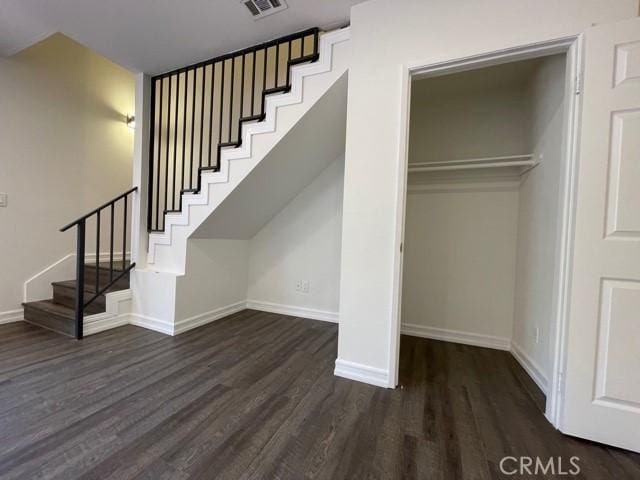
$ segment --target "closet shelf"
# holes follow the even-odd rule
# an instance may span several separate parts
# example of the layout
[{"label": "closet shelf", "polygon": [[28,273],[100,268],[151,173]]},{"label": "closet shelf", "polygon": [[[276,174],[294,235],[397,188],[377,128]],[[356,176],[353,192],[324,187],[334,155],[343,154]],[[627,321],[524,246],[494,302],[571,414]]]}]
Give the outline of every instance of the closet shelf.
[{"label": "closet shelf", "polygon": [[518,155],[451,160],[437,162],[409,163],[408,170],[412,181],[415,180],[419,183],[447,182],[483,180],[516,180],[540,163],[533,159],[533,154]]}]

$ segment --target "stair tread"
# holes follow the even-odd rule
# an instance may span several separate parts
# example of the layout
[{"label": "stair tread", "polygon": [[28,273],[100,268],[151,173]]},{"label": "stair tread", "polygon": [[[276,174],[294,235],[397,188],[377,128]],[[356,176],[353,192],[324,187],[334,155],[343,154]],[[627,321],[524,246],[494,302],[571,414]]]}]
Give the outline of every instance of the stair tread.
[{"label": "stair tread", "polygon": [[[63,281],[59,281],[51,282],[52,286],[56,286],[75,289],[76,285],[76,280],[67,280]],[[109,288],[106,292],[111,292],[123,290],[128,289],[125,287],[121,287],[116,283]],[[85,293],[95,294],[95,290],[94,285],[86,284],[85,287]]]},{"label": "stair tread", "polygon": [[253,115],[245,117],[242,117],[238,120],[241,122],[245,122],[261,120],[263,119],[263,115],[261,114],[256,114],[258,115]]},{"label": "stair tread", "polygon": [[[50,283],[54,286],[60,286],[64,287],[75,288],[76,284],[76,280],[66,280],[64,281],[55,281]],[[85,291],[93,291],[92,288],[88,288],[87,284],[86,286],[85,284]]]},{"label": "stair tread", "polygon": [[263,93],[268,95],[268,94],[285,92],[291,88],[289,85],[284,85],[286,86],[282,86],[274,87],[263,90]]},{"label": "stair tread", "polygon": [[75,318],[75,309],[56,303],[51,298],[46,300],[42,300],[23,303],[23,306],[37,309],[45,312],[51,314],[73,321]]},{"label": "stair tread", "polygon": [[74,309],[54,302],[53,299],[36,301],[23,303],[24,309],[24,317],[25,321],[36,326],[62,334],[66,336],[75,337],[75,313]]},{"label": "stair tread", "polygon": [[[121,258],[114,257],[113,266],[113,271],[122,271],[129,267],[131,263],[126,259],[124,269],[123,267],[123,263]],[[102,261],[98,264],[98,268],[102,269],[110,270],[110,261]],[[84,267],[96,268],[96,262],[92,263],[86,263]]]}]

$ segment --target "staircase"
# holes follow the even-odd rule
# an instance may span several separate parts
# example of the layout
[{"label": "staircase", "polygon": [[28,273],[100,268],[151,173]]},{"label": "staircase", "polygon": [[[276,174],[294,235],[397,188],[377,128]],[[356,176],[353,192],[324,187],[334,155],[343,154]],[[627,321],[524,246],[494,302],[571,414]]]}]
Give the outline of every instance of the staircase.
[{"label": "staircase", "polygon": [[311,28],[252,47],[153,77],[151,81],[151,112],[149,202],[147,225],[149,232],[164,232],[166,213],[181,213],[184,195],[201,193],[203,172],[220,172],[220,158],[223,149],[240,147],[243,141],[242,132],[245,125],[255,122],[263,122],[266,117],[266,100],[271,95],[289,92],[291,88],[291,69],[297,65],[316,62],[319,57],[319,28]]},{"label": "staircase", "polygon": [[[52,299],[24,302],[24,317],[27,322],[79,339],[88,334],[128,323],[175,335],[211,320],[209,315],[197,315],[198,319],[180,323],[176,310],[185,286],[187,240],[216,210],[241,184],[248,190],[270,177],[269,188],[280,188],[272,175],[300,182],[309,181],[318,162],[308,157],[294,163],[262,162],[289,133],[323,102],[346,110],[346,75],[349,57],[349,28],[324,33],[315,28],[151,78],[150,113],[135,112],[149,125],[148,183],[139,184],[147,201],[144,207],[136,186],[61,229],[76,231],[76,279],[52,282]],[[145,222],[139,215],[142,208],[146,209],[148,245],[138,227]],[[294,194],[295,185],[281,189],[279,202]],[[129,249],[143,265],[128,262]],[[194,278],[199,287],[206,288],[206,280]],[[128,249],[126,232],[135,234]],[[146,175],[135,169],[134,178],[143,179]],[[136,193],[135,209],[128,199]],[[338,84],[341,95],[331,93]],[[258,173],[257,165],[269,167]],[[108,253],[104,253],[100,246],[108,245]],[[123,211],[117,220],[116,211]],[[142,254],[147,245],[147,257]]]},{"label": "staircase", "polygon": [[[63,233],[74,228],[76,233],[76,246],[75,263],[76,279],[52,282],[53,298],[23,303],[24,311],[24,320],[32,324],[81,340],[84,335],[85,312],[89,318],[99,316],[107,311],[107,295],[129,289],[129,274],[136,265],[127,259],[130,232],[129,223],[132,217],[130,198],[138,191],[137,187],[133,187],[60,229]],[[95,247],[95,263],[87,263],[85,252],[88,239]],[[108,245],[108,253],[102,254],[101,245]],[[94,227],[89,229],[90,235],[87,239],[87,226]],[[120,246],[121,252],[115,251]]]},{"label": "staircase", "polygon": [[[149,237],[147,263],[153,270],[180,274],[185,272],[186,242],[193,233],[302,118],[311,108],[347,72],[349,28],[324,33],[312,29],[212,61],[216,65],[226,65],[196,74],[190,70],[204,69],[201,64],[176,71],[152,80],[152,96],[158,105],[152,108],[153,129],[151,134],[148,225]],[[222,101],[224,92],[229,92],[233,99],[238,90],[220,82],[221,75],[239,69],[242,74],[236,74],[236,85],[243,83],[249,93],[240,95],[239,99]],[[313,48],[311,52],[290,58],[291,42],[311,36]],[[259,51],[264,51],[265,61],[270,65],[254,76],[251,56],[256,54],[258,65],[262,58]],[[203,84],[205,95],[190,96]],[[192,80],[197,88],[187,87]],[[212,85],[207,82],[207,78],[214,78]],[[250,98],[261,99],[251,104]],[[303,52],[307,46],[297,49]]]},{"label": "staircase", "polygon": [[[44,328],[72,337],[77,336],[75,331],[77,290],[78,285],[76,280],[67,280],[63,281],[52,282],[53,298],[37,301],[23,303],[25,321],[37,326]],[[84,312],[89,316],[106,312],[106,294],[129,289],[129,273],[130,261],[125,261],[124,265],[121,261],[115,263],[112,270],[108,262],[85,264],[84,269],[84,277],[86,281],[84,287],[84,298],[90,298],[98,292],[98,297],[84,308]],[[96,278],[100,279],[98,284],[107,285],[110,281],[110,277],[113,270],[114,277],[122,276],[109,287],[100,294],[96,284]]]}]

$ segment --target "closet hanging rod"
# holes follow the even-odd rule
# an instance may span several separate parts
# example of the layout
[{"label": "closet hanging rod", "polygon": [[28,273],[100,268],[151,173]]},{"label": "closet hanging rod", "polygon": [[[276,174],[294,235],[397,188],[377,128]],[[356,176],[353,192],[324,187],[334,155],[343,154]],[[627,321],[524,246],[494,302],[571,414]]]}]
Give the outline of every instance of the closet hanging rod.
[{"label": "closet hanging rod", "polygon": [[[521,155],[499,156],[463,159],[449,160],[434,162],[430,162],[410,163],[408,167],[410,171],[424,167],[429,167],[450,166],[459,165],[465,167],[473,167],[474,164],[495,166],[492,164],[499,164],[499,166],[510,166],[507,162],[518,162],[517,166],[522,164],[520,162],[533,162],[534,165],[538,163],[532,160],[534,154],[523,154]],[[530,164],[531,163],[526,163],[522,165]]]},{"label": "closet hanging rod", "polygon": [[539,163],[531,159],[525,161],[501,162],[497,162],[482,164],[460,165],[450,165],[428,166],[409,168],[409,172],[423,172],[436,171],[459,170],[471,170],[495,168],[514,167],[534,167]]}]

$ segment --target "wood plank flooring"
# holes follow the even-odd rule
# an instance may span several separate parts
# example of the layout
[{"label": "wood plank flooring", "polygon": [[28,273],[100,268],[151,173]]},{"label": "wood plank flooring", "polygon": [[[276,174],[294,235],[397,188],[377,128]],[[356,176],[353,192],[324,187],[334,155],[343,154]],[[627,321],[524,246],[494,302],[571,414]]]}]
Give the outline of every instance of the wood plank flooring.
[{"label": "wood plank flooring", "polygon": [[509,353],[403,336],[401,348],[401,389],[386,390],[332,376],[337,345],[337,325],[247,310],[176,337],[169,337],[130,325],[75,341],[21,322],[0,326],[0,479],[8,479],[285,479],[393,479],[397,478],[462,479],[523,478],[502,476],[498,466],[502,456],[580,457],[581,479],[640,479],[640,455],[566,437],[554,430],[541,414],[544,398]]}]

